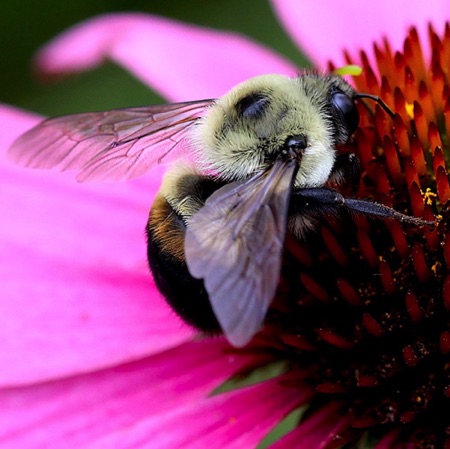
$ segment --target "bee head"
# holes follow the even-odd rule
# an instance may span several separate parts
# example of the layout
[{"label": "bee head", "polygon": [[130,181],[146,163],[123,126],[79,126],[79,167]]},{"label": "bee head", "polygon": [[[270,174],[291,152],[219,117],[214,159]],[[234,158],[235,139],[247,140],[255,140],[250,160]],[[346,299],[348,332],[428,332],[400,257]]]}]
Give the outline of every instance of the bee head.
[{"label": "bee head", "polygon": [[257,172],[267,169],[282,152],[290,151],[295,153],[299,162],[299,169],[294,183],[299,187],[323,185],[328,179],[333,167],[336,155],[336,145],[347,141],[358,125],[359,117],[353,98],[355,91],[341,78],[337,76],[305,75],[295,78],[278,75],[264,75],[249,80],[237,86],[227,94],[215,102],[200,123],[195,140],[205,158],[206,166],[224,180],[243,180]]}]

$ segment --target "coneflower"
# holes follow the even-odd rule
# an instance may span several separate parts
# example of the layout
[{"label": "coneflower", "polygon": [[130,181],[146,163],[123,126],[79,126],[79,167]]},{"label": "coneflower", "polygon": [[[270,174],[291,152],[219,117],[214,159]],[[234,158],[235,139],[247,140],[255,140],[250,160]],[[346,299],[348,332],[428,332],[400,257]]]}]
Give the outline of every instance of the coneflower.
[{"label": "coneflower", "polygon": [[431,62],[425,62],[416,29],[412,27],[405,40],[403,52],[392,52],[388,40],[374,46],[377,67],[372,67],[364,51],[357,59],[347,54],[347,63],[362,63],[363,76],[353,78],[358,90],[380,96],[396,115],[392,120],[380,106],[364,105],[360,106],[361,124],[349,151],[355,151],[362,163],[362,180],[355,196],[383,203],[399,211],[436,222],[433,228],[416,228],[393,221],[380,222],[360,217],[343,217],[323,223],[317,231],[300,243],[288,238],[282,284],[266,328],[246,351],[265,351],[288,363],[285,384],[303,391],[307,385],[312,392],[305,421],[328,414],[331,406],[338,426],[333,429],[334,436],[323,447],[332,448],[359,440],[366,430],[375,437],[396,433],[395,442],[409,442],[420,448],[450,448],[450,419],[445,412],[450,406],[450,278],[448,271],[450,260],[450,245],[448,212],[450,193],[447,169],[450,116],[450,88],[448,74],[450,59],[450,28],[447,23],[444,35],[438,36],[430,25]]},{"label": "coneflower", "polygon": [[[221,340],[192,341],[190,330],[184,329],[165,308],[149,280],[141,231],[159,178],[141,180],[121,186],[81,186],[53,173],[32,173],[7,165],[3,155],[0,159],[2,183],[2,252],[7,258],[1,272],[4,297],[0,304],[7,326],[0,327],[3,347],[0,419],[0,446],[19,448],[211,448],[254,448],[269,430],[294,409],[303,412],[286,435],[271,446],[275,449],[357,447],[384,449],[449,448],[450,431],[447,411],[450,392],[449,371],[450,246],[447,212],[450,190],[446,168],[450,105],[448,79],[450,59],[449,26],[441,36],[430,26],[428,44],[411,28],[402,52],[391,51],[389,39],[377,42],[374,53],[347,54],[347,62],[363,66],[363,75],[353,79],[359,91],[381,96],[396,115],[393,119],[371,101],[360,105],[361,125],[349,147],[340,151],[354,151],[362,161],[363,177],[356,191],[345,185],[342,194],[378,201],[401,212],[436,222],[429,228],[342,214],[324,222],[301,243],[288,236],[280,287],[262,332],[244,349],[233,349]],[[264,71],[295,74],[295,65],[245,40],[148,16],[120,15],[99,17],[73,29],[45,49],[38,61],[42,70],[57,73],[88,68],[109,56],[164,92],[172,100],[218,96],[238,81]],[[183,40],[199,62],[206,48],[231,48],[242,57],[223,64],[222,79],[212,77],[210,86],[189,83],[193,91],[161,74],[147,53],[156,35],[170,47],[165,32],[178,42]],[[37,120],[4,106],[0,110],[2,147]],[[245,377],[256,369],[267,371],[269,365],[277,368],[271,378],[246,387],[216,389],[227,380]],[[255,64],[244,68],[247,53]],[[105,253],[113,239],[116,251]],[[211,66],[210,58],[198,71]],[[293,3],[285,12],[299,7]]]}]

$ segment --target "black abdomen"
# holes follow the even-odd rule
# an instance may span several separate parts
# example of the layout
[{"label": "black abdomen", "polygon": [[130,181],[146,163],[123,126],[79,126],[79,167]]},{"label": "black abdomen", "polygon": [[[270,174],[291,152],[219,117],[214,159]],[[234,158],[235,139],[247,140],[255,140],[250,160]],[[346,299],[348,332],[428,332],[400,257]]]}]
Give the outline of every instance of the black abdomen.
[{"label": "black abdomen", "polygon": [[163,196],[159,195],[156,199],[152,208],[146,230],[147,234],[147,252],[149,265],[154,277],[156,285],[174,311],[187,323],[207,333],[218,333],[220,328],[210,304],[209,299],[202,280],[196,279],[191,276],[186,265],[184,253],[184,239],[186,227],[182,219]]}]

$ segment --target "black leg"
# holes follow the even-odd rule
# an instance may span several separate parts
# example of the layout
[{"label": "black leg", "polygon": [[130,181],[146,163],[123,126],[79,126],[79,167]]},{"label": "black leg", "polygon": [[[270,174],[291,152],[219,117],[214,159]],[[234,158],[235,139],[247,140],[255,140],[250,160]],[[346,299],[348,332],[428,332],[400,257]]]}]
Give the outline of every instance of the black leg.
[{"label": "black leg", "polygon": [[374,218],[391,219],[418,226],[430,226],[434,225],[434,221],[428,221],[400,213],[391,208],[381,204],[369,201],[356,199],[345,199],[344,207],[351,212],[360,213]]},{"label": "black leg", "polygon": [[325,215],[330,214],[336,214],[343,208],[351,213],[361,214],[376,219],[391,219],[418,226],[429,226],[434,225],[434,222],[427,221],[400,213],[391,208],[381,204],[365,200],[344,198],[340,193],[335,190],[327,188],[306,188],[293,192],[291,199],[291,213],[304,214],[311,216]]}]

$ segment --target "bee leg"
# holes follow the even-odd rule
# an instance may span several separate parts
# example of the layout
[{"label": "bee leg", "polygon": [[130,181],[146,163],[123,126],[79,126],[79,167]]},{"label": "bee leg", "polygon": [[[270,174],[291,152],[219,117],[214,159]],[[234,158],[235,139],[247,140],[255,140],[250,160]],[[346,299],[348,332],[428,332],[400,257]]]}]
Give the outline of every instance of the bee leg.
[{"label": "bee leg", "polygon": [[375,218],[386,219],[391,219],[417,226],[433,226],[436,222],[423,220],[418,218],[400,213],[389,207],[378,203],[365,200],[346,198],[343,206],[352,213],[358,213]]},{"label": "bee leg", "polygon": [[340,193],[335,190],[327,188],[306,188],[293,192],[291,203],[291,208],[293,212],[304,213],[314,216],[326,214],[336,214],[342,207],[351,213],[361,214],[376,219],[391,219],[418,226],[428,225],[429,226],[435,223],[400,213],[389,207],[375,202],[365,200],[348,198],[343,197]]},{"label": "bee leg", "polygon": [[344,198],[338,191],[328,188],[307,188],[292,191],[289,207],[289,216],[288,225],[290,232],[300,240],[306,239],[307,234],[314,231],[323,219],[324,216],[337,215],[341,209],[344,203]]},{"label": "bee leg", "polygon": [[297,190],[292,193],[290,205],[290,213],[293,214],[305,215],[313,217],[321,216],[325,214],[335,214],[339,212],[340,208],[344,205],[345,201],[344,197],[338,191],[328,188],[306,188]]},{"label": "bee leg", "polygon": [[220,326],[211,307],[207,293],[202,280],[193,278],[187,268],[184,251],[184,242],[186,230],[186,223],[191,215],[201,208],[208,197],[222,185],[211,180],[194,174],[187,174],[170,180],[164,185],[154,201],[146,228],[147,238],[147,253],[149,265],[158,288],[174,311],[187,323],[198,329],[211,334],[220,332]]}]

